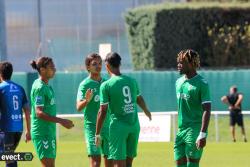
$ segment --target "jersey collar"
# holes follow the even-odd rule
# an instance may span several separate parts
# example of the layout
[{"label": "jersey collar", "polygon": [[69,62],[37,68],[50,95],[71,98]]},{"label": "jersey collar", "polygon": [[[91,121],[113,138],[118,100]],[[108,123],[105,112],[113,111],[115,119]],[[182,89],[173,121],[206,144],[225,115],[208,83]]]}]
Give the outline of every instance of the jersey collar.
[{"label": "jersey collar", "polygon": [[103,78],[101,76],[101,80],[99,81],[94,80],[89,76],[88,75],[88,79],[99,84],[103,82]]},{"label": "jersey collar", "polygon": [[200,75],[198,74],[196,74],[196,75],[189,79],[185,77],[187,76],[184,75],[184,77],[185,79],[183,80],[188,81],[189,81],[194,79]]}]

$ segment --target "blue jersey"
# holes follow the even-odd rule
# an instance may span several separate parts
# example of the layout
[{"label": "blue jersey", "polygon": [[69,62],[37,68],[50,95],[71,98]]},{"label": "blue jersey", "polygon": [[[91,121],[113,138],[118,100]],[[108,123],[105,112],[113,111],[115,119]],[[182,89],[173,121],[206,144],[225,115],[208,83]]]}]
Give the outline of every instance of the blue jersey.
[{"label": "blue jersey", "polygon": [[27,98],[25,92],[23,88],[17,84],[11,81],[3,81],[0,85],[0,131],[7,132],[22,132],[23,130],[23,123],[22,110],[28,103]]}]

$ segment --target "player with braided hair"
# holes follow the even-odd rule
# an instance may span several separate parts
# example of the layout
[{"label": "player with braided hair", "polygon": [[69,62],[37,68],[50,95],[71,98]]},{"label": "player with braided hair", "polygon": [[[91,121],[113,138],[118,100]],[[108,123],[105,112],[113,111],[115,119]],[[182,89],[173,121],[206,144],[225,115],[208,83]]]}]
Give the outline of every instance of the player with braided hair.
[{"label": "player with braided hair", "polygon": [[196,51],[189,49],[180,51],[177,57],[177,65],[179,73],[184,76],[179,78],[176,82],[176,89],[178,109],[178,131],[175,142],[174,147],[174,154],[176,162],[176,167],[198,167],[202,152],[206,144],[207,131],[209,123],[210,117],[211,107],[211,103],[208,83],[203,77],[198,74],[196,70],[200,67],[200,59],[198,54]]},{"label": "player with braided hair", "polygon": [[177,62],[183,60],[183,59],[187,62],[188,62],[196,69],[200,67],[200,59],[199,55],[196,51],[189,49],[185,50],[183,50],[179,53],[177,58]]}]

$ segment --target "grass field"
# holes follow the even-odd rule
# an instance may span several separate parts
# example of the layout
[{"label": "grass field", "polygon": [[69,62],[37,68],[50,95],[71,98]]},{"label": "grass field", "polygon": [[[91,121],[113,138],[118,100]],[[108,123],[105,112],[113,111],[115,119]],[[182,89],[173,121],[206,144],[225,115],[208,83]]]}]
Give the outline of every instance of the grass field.
[{"label": "grass field", "polygon": [[[217,143],[212,142],[208,144],[203,155],[200,166],[203,167],[250,167],[248,160],[250,154],[250,143],[244,143],[240,142],[236,143],[221,143],[223,142]],[[173,142],[169,143],[140,143],[138,150],[138,156],[134,162],[134,167],[157,167],[174,166],[173,153]],[[56,166],[61,167],[88,167],[88,160],[85,149],[85,146],[83,142],[75,142],[58,142],[58,150],[56,162]],[[36,156],[31,162],[19,162],[19,167],[31,167],[40,166],[39,160]],[[18,151],[23,151],[27,152],[32,150],[34,156],[35,155],[32,144],[26,144],[22,142],[19,147]]]},{"label": "grass field", "polygon": [[[247,161],[250,156],[250,142],[244,144],[240,135],[240,130],[241,129],[237,128],[237,139],[238,139],[236,143],[232,143],[228,125],[228,116],[220,116],[219,120],[219,124],[220,142],[215,142],[215,133],[214,120],[213,116],[210,123],[208,142],[207,147],[205,148],[200,167],[250,167],[249,162]],[[89,162],[86,151],[86,147],[84,142],[84,138],[82,130],[82,119],[78,118],[74,118],[75,127],[71,130],[67,130],[61,127],[59,129],[60,134],[59,136],[56,162],[56,166],[61,167],[85,167],[89,166]],[[134,162],[134,167],[157,167],[174,166],[173,153],[173,142],[166,142],[162,143],[139,143],[138,151],[138,155]],[[29,162],[19,162],[19,167],[29,167],[40,166],[40,162],[36,156],[33,146],[31,142],[27,144],[22,141],[18,147],[17,152],[33,152],[34,157],[33,161]],[[246,132],[248,133],[250,128],[250,116],[245,117]],[[5,165],[1,162],[0,162],[0,167]]]}]

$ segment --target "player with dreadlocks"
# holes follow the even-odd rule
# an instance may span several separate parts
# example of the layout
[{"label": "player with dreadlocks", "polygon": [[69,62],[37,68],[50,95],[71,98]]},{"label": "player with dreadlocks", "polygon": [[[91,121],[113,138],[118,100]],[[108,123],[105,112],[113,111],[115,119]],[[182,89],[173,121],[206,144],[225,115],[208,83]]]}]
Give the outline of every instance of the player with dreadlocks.
[{"label": "player with dreadlocks", "polygon": [[198,74],[196,70],[200,67],[200,59],[198,53],[191,49],[187,49],[180,52],[177,57],[177,65],[179,73],[184,76],[179,78],[176,82],[176,89],[178,109],[178,131],[175,142],[174,147],[174,154],[176,162],[176,167],[198,167],[201,156],[204,148],[206,144],[207,131],[210,119],[211,103],[208,83],[203,77]]}]

